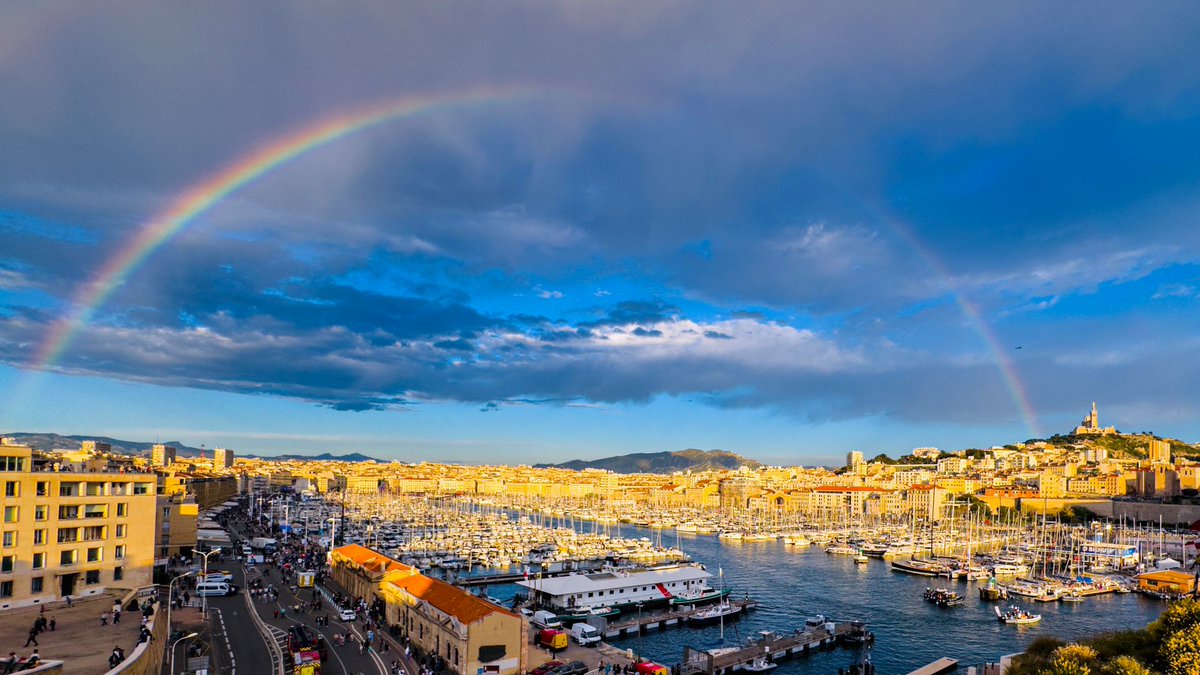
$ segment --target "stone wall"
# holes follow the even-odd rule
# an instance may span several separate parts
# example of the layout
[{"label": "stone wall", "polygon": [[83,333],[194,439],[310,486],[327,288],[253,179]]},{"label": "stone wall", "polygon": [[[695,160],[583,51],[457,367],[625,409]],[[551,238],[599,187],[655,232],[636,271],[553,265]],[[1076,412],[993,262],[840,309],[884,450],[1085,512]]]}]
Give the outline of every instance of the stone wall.
[{"label": "stone wall", "polygon": [[[155,614],[151,617],[150,626],[152,636],[150,640],[139,644],[127,655],[126,660],[105,675],[159,675],[163,668],[164,656],[168,638],[168,629],[164,605],[160,601],[155,608]],[[142,589],[138,589],[127,595],[122,604],[128,606],[129,601],[140,593]]]}]

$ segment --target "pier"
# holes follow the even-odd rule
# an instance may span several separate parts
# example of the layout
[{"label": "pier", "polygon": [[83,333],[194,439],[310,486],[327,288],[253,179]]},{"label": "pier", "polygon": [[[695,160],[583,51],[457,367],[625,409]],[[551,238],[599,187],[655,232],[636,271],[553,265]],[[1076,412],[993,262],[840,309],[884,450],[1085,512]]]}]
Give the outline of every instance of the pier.
[{"label": "pier", "polygon": [[[679,609],[622,616],[615,621],[610,622],[600,631],[606,639],[614,639],[641,633],[685,626],[689,617],[697,612],[712,607],[709,605],[687,609]],[[729,600],[730,605],[741,607],[744,614],[758,607],[758,602],[749,598],[740,600]]]},{"label": "pier", "polygon": [[951,671],[957,668],[958,664],[958,660],[947,657],[943,657],[938,660],[909,673],[909,675],[940,675]]},{"label": "pier", "polygon": [[681,666],[681,675],[727,675],[737,669],[761,658],[774,662],[832,647],[854,630],[853,622],[831,622],[816,626],[807,626],[792,633],[783,635],[770,632],[763,632],[763,637],[750,645],[715,654],[690,647],[685,648],[683,662]]}]

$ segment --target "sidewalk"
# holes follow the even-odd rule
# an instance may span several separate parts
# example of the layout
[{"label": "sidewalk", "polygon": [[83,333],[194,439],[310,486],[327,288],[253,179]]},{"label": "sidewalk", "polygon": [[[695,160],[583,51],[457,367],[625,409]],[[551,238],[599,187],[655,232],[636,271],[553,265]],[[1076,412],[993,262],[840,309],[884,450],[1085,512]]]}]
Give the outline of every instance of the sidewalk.
[{"label": "sidewalk", "polygon": [[[47,630],[37,635],[39,653],[43,659],[55,659],[64,661],[63,671],[64,675],[95,675],[109,670],[107,660],[115,646],[121,646],[129,655],[137,644],[141,618],[140,611],[123,611],[120,624],[100,626],[100,613],[110,609],[114,601],[120,601],[121,596],[114,593],[75,600],[69,609],[64,602],[47,603],[44,617],[56,621],[56,630]],[[29,630],[37,617],[41,615],[40,606],[7,610],[4,615],[5,620],[0,622],[0,657],[7,657],[8,651],[14,651],[21,657],[27,656],[35,646],[24,647]]]}]

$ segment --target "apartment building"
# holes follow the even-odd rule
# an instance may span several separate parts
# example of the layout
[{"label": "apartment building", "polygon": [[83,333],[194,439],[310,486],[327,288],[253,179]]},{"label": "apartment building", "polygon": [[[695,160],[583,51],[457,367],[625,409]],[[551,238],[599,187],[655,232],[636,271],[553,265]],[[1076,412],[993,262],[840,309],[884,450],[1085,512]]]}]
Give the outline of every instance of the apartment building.
[{"label": "apartment building", "polygon": [[151,458],[151,465],[158,467],[165,467],[169,466],[175,462],[177,457],[177,449],[171,446],[161,444],[157,444],[152,447]]},{"label": "apartment building", "polygon": [[215,448],[213,456],[213,467],[227,469],[234,467],[235,454],[233,450],[222,448]]},{"label": "apartment building", "polygon": [[66,596],[79,597],[98,594],[109,588],[131,588],[151,583],[154,558],[155,478],[153,474],[90,471],[78,472],[61,465],[57,471],[28,447],[6,442],[0,445],[0,484],[4,495],[0,528],[0,610],[58,600]]}]

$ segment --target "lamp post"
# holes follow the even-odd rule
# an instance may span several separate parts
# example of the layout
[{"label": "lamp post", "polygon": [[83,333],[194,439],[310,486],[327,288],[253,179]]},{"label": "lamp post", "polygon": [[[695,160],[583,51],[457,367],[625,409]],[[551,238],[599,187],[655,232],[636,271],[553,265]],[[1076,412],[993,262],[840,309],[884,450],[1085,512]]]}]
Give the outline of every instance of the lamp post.
[{"label": "lamp post", "polygon": [[[203,579],[207,579],[208,572],[207,572],[209,556],[222,550],[218,547],[206,552],[200,554],[204,557],[203,572]],[[207,593],[201,593],[202,603],[202,616],[207,619]]]},{"label": "lamp post", "polygon": [[167,626],[167,633],[170,634],[171,628],[171,613],[173,605],[172,599],[173,597],[173,587],[176,581],[183,578],[188,577],[192,575],[192,571],[188,571],[171,579],[168,585],[168,597]]},{"label": "lamp post", "polygon": [[175,671],[175,650],[179,642],[189,639],[197,637],[199,633],[194,632],[181,637],[174,641],[171,646],[170,662],[168,675],[174,675]]}]

